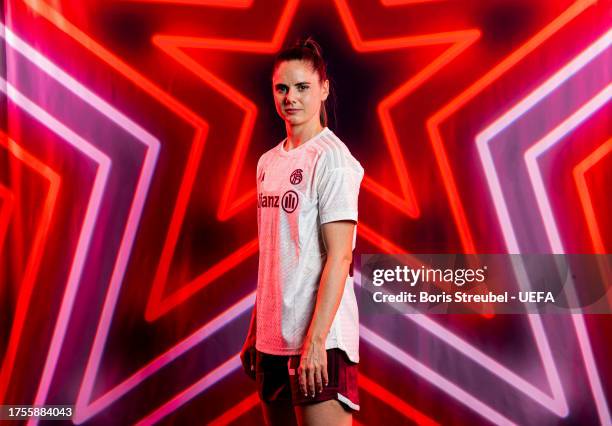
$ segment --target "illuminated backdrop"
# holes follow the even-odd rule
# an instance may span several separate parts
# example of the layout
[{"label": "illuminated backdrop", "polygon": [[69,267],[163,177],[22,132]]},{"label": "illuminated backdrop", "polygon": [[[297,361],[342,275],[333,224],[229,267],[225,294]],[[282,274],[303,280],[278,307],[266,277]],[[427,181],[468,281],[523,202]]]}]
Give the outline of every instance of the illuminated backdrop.
[{"label": "illuminated backdrop", "polygon": [[[284,138],[284,126],[274,111],[270,81],[272,58],[284,44],[310,34],[323,46],[336,96],[335,116],[330,125],[365,168],[356,253],[607,253],[611,249],[612,115],[612,2],[608,0],[78,0],[4,0],[1,28],[0,231],[1,347],[0,400],[4,404],[76,404],[75,422],[91,424],[260,424],[255,385],[242,373],[238,356],[250,317],[257,277],[257,233],[255,215],[255,165],[260,155]],[[355,419],[359,424],[611,424],[610,316],[437,316],[375,317],[362,315],[360,376],[362,411]]]}]

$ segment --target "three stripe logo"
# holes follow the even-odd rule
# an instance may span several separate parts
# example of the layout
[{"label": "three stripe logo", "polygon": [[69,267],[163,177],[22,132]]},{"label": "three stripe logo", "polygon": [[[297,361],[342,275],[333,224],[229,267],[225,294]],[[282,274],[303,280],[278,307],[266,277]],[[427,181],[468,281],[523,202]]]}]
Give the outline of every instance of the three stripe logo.
[{"label": "three stripe logo", "polygon": [[297,208],[299,200],[298,195],[295,191],[289,189],[283,196],[281,201],[281,205],[284,211],[288,213],[292,213]]}]

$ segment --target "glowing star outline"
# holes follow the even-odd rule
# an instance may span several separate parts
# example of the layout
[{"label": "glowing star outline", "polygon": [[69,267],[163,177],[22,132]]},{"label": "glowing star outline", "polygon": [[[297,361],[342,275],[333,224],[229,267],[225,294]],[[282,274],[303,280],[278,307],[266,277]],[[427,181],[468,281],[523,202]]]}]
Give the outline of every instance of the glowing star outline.
[{"label": "glowing star outline", "polygon": [[[89,49],[90,43],[93,43],[97,48],[101,47],[75,27],[47,4],[40,2],[35,2],[32,0],[24,0],[45,17],[57,26]],[[116,57],[111,56],[105,49],[101,48],[103,52],[95,51],[93,52],[120,72],[125,68],[125,64],[120,61],[118,62],[122,65],[118,66],[115,61]],[[131,68],[129,72],[133,72]]]},{"label": "glowing star outline", "polygon": [[[388,39],[363,40],[344,0],[333,0],[353,48],[358,52],[370,52],[393,49],[442,44],[451,44],[444,52],[381,101],[377,109],[387,146],[401,185],[403,195],[399,197],[366,175],[363,182],[364,187],[410,217],[417,218],[420,214],[397,137],[390,116],[391,109],[476,41],[480,35],[479,30],[468,30],[408,36]],[[153,43],[175,60],[245,111],[245,117],[240,127],[240,131],[216,218],[223,222],[244,209],[255,199],[254,189],[239,197],[231,204],[230,199],[235,195],[237,182],[244,163],[257,113],[257,108],[249,99],[201,65],[184,52],[185,48],[216,49],[254,53],[271,54],[280,49],[300,0],[289,0],[281,13],[278,24],[270,41],[262,41],[159,35],[152,36]],[[219,274],[210,274],[210,270],[186,284],[169,296],[163,297],[165,287],[181,225],[174,221],[183,223],[184,209],[181,217],[174,217],[169,234],[164,246],[145,314],[147,321],[153,321],[172,310],[215,279]],[[253,240],[246,246],[241,247],[239,258],[243,259],[255,253],[257,241]],[[378,245],[378,238],[372,238],[371,242]]]},{"label": "glowing star outline", "polygon": [[[574,17],[573,13],[574,11],[570,10],[571,13],[562,14],[560,18],[556,19],[552,23],[539,33],[526,44],[525,52],[532,50],[558,29],[562,27],[565,20],[569,20]],[[497,71],[487,75],[504,74],[498,71],[502,69],[504,71],[520,59],[522,58],[522,54],[515,55],[511,55],[510,60],[502,63],[503,66],[496,68]],[[553,410],[562,415],[566,409],[563,404],[564,398],[559,402],[556,397],[553,401]],[[384,241],[385,247],[390,248],[398,247],[389,241]],[[543,332],[542,328],[535,327],[534,331],[538,331]],[[368,233],[375,233],[371,229],[366,228]],[[369,236],[373,238],[374,234]],[[159,416],[160,412],[156,412]]]},{"label": "glowing star outline", "polygon": [[[566,253],[548,196],[538,163],[538,158],[542,156],[565,136],[607,103],[612,97],[612,81],[594,97],[558,126],[527,150],[524,155],[532,187],[537,195],[536,199],[549,243],[553,253]],[[612,424],[612,420],[601,381],[599,376],[583,316],[579,314],[572,314],[572,319],[578,338],[582,356],[599,417],[602,424]],[[612,44],[612,30],[609,39]]]},{"label": "glowing star outline", "polygon": [[465,252],[470,253],[477,253],[473,237],[457,187],[443,141],[440,129],[442,123],[473,99],[486,88],[499,78],[575,18],[597,2],[597,0],[578,0],[527,41],[511,53],[492,69],[473,83],[469,87],[431,116],[427,121],[427,128],[432,146],[444,185],[455,223]]},{"label": "glowing star outline", "polygon": [[[81,235],[60,309],[49,350],[35,400],[39,405],[44,403],[55,369],[80,281],[80,277],[87,254],[89,244],[112,163],[109,158],[17,91],[14,87],[7,83],[7,95],[17,104],[30,113],[49,128],[95,160],[99,166],[83,226],[84,230]],[[118,254],[115,262],[111,279],[111,285],[122,282],[125,271],[152,177],[159,150],[159,142],[139,126],[78,82],[37,51],[22,40],[8,28],[0,24],[2,36],[10,46],[24,56],[35,65],[77,96],[87,102],[105,116],[147,147],[140,173],[138,183],[135,189]],[[29,421],[36,424],[38,420],[34,419]]]},{"label": "glowing star outline", "polygon": [[[550,397],[518,375],[490,357],[480,350],[426,316],[427,315],[406,315],[406,317],[435,336],[460,352],[546,408],[561,416],[567,415],[567,406],[564,395],[555,370],[551,380],[548,363],[555,369],[550,350],[546,351],[547,346],[540,343],[541,339],[546,339],[543,327],[529,323],[532,327],[540,353],[545,352],[549,357],[540,355],[555,398]],[[144,367],[130,378],[130,384],[123,387],[120,392],[124,393],[136,386],[137,379],[144,380],[152,374],[154,362],[160,364],[159,369],[179,356],[198,342],[192,342],[197,334],[202,334],[204,338],[219,330],[223,325],[232,321],[252,307],[255,299],[255,293],[253,292],[212,320],[212,329],[208,330],[209,325],[207,324],[179,343],[180,350],[172,348]],[[140,426],[154,424],[179,408],[200,393],[206,390],[240,367],[240,361],[237,354],[232,358],[226,361],[181,392],[145,416],[136,424]],[[416,360],[420,372],[414,371],[436,386],[445,391],[446,382],[451,383],[453,388],[458,387]],[[504,416],[471,394],[463,391],[476,405],[467,405],[472,409],[476,407],[484,409],[476,412],[481,415],[488,414],[490,419],[507,420]],[[393,245],[389,245],[389,253],[396,252]],[[409,369],[414,370],[409,364],[404,363]],[[540,400],[551,401],[545,405]],[[361,275],[356,270],[356,278]]]},{"label": "glowing star outline", "polygon": [[[465,340],[427,316],[416,312],[412,314],[405,314],[404,317],[410,320],[467,357],[547,409],[561,417],[567,416],[568,410],[566,400],[544,330],[541,323],[529,321],[532,330],[549,385],[553,394],[552,398],[520,376]],[[402,313],[398,308],[394,307],[398,312]],[[361,276],[358,272],[355,276]],[[489,411],[494,410],[489,407]],[[476,397],[470,394],[472,398]],[[504,416],[496,412],[500,416]]]},{"label": "glowing star outline", "polygon": [[91,241],[94,225],[96,221],[111,165],[110,159],[104,154],[72,131],[22,94],[4,79],[0,77],[0,91],[6,94],[11,101],[49,129],[89,157],[98,164],[96,176],[87,207],[85,219],[82,226],[77,246],[70,270],[68,282],[73,285],[80,280],[80,276],[85,262],[85,255]]},{"label": "glowing star outline", "polygon": [[[612,45],[612,28],[548,79],[476,136],[476,143],[486,177],[489,190],[493,200],[506,245],[509,253],[520,253],[520,249],[512,223],[509,216],[509,212],[488,144],[492,139],[552,92]],[[610,423],[610,415],[598,374],[592,372],[597,371],[584,320],[581,314],[572,314],[571,316],[587,372],[588,379],[593,395],[600,420],[605,424]],[[554,129],[534,146],[526,150],[525,157],[533,190],[538,191],[533,179],[538,172],[534,168],[534,162],[543,146],[550,146],[565,134],[565,130],[569,129],[589,111],[588,108],[572,116]],[[540,215],[553,252],[564,253],[560,240],[554,219],[546,210],[549,204],[546,192],[539,191],[543,199],[537,198]],[[606,98],[611,85],[598,95]],[[530,320],[537,317],[529,315]],[[541,321],[537,315],[538,321],[541,327]]]}]

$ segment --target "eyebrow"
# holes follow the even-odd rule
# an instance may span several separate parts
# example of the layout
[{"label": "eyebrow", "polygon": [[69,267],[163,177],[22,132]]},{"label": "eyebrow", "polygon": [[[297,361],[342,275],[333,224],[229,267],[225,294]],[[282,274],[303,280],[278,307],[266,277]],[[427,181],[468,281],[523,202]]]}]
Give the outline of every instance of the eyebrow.
[{"label": "eyebrow", "polygon": [[[299,82],[294,84],[294,86],[305,85],[310,85],[311,83],[307,81],[302,81],[304,82]],[[278,83],[273,87],[278,88],[282,88],[287,87],[287,85],[283,83]]]}]

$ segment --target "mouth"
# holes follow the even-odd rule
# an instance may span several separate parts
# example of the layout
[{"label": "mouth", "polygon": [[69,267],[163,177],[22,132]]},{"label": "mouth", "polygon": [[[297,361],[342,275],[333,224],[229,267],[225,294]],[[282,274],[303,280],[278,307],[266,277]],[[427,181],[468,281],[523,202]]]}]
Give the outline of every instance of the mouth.
[{"label": "mouth", "polygon": [[300,111],[300,109],[285,109],[285,112],[288,114],[292,114],[296,113]]}]

